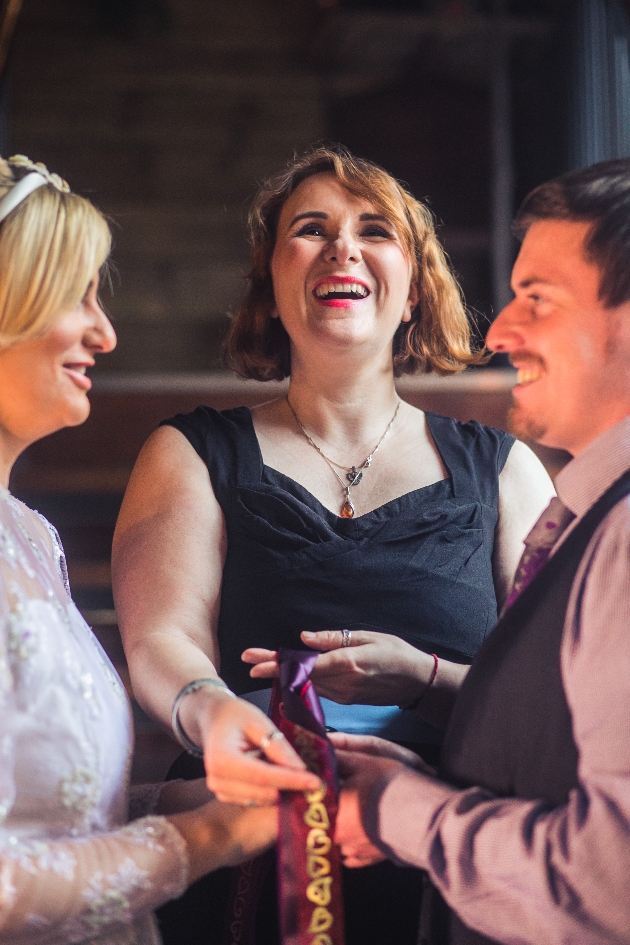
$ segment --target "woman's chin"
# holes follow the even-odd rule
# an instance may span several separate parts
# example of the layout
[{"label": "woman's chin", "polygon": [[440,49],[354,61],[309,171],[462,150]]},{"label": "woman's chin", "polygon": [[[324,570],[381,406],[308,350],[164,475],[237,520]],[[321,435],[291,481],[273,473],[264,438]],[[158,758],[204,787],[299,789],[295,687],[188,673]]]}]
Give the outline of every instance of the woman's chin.
[{"label": "woman's chin", "polygon": [[72,402],[67,404],[66,410],[64,411],[61,424],[59,428],[78,426],[85,422],[90,414],[91,406],[87,395],[83,394],[73,398]]},{"label": "woman's chin", "polygon": [[327,347],[340,350],[359,350],[371,341],[371,333],[367,331],[364,323],[357,323],[356,319],[349,319],[327,320],[318,326],[317,335],[317,341]]}]

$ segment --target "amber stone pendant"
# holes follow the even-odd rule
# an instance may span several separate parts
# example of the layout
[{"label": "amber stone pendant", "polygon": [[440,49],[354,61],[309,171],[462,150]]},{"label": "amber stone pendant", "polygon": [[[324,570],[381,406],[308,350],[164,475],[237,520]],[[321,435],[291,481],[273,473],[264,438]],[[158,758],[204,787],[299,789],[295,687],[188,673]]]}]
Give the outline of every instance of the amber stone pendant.
[{"label": "amber stone pendant", "polygon": [[350,518],[354,517],[355,509],[349,498],[344,502],[341,511],[341,518]]}]

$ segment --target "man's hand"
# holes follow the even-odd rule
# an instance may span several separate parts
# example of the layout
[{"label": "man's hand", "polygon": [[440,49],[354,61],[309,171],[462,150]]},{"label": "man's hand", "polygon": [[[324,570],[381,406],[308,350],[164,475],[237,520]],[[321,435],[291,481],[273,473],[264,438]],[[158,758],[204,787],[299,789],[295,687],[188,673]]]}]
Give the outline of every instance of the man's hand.
[{"label": "man's hand", "polygon": [[435,772],[414,752],[380,738],[369,736],[354,736],[341,733],[331,733],[330,738],[335,748],[342,782],[342,788],[336,827],[335,840],[340,845],[345,865],[351,868],[367,866],[385,859],[384,855],[371,841],[364,828],[364,819],[371,794],[376,784],[382,780],[393,776],[405,767],[410,767],[434,777]]}]

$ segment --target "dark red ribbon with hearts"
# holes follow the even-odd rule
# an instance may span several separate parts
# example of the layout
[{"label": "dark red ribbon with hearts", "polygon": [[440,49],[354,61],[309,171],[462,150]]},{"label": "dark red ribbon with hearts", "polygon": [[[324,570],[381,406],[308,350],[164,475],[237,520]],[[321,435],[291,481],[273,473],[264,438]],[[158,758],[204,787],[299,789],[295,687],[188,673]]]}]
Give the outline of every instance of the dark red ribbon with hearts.
[{"label": "dark red ribbon with hearts", "polygon": [[283,945],[344,945],[344,928],[340,854],[333,840],[338,806],[338,781],[335,754],[326,734],[323,710],[309,676],[318,653],[280,649],[278,655],[280,677],[273,690],[270,714],[272,719],[311,771],[322,779],[322,788],[313,792],[282,792],[279,811],[278,875],[281,938]]},{"label": "dark red ribbon with hearts", "polygon": [[[338,780],[334,750],[326,735],[324,714],[309,676],[318,653],[280,649],[278,653],[280,676],[273,686],[270,710],[271,718],[311,771],[321,777],[322,787],[314,792],[282,792],[279,807],[279,834],[277,852],[280,933],[282,945],[344,945],[344,926],[340,854],[333,840],[338,804]],[[269,861],[267,854],[240,867],[235,873],[226,926],[226,941],[231,945],[255,945],[255,920],[256,906]]]}]

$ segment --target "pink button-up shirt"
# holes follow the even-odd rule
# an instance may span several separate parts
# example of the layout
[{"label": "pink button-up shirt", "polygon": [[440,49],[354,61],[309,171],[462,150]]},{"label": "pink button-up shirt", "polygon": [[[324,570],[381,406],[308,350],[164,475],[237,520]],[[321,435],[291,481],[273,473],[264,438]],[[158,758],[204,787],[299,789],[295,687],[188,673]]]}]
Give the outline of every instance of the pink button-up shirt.
[{"label": "pink button-up shirt", "polygon": [[[480,787],[461,791],[406,769],[383,784],[374,818],[377,825],[374,841],[401,861],[426,869],[446,900],[468,926],[499,942],[535,945],[607,945],[630,942],[630,496],[617,504],[597,528],[576,574],[565,621],[561,651],[562,682],[572,718],[574,738],[579,753],[578,788],[572,791],[567,804],[550,809],[548,802],[496,797]],[[630,466],[630,416],[601,435],[565,467],[555,482],[561,500],[577,517],[559,540],[558,546],[597,500]]]}]

